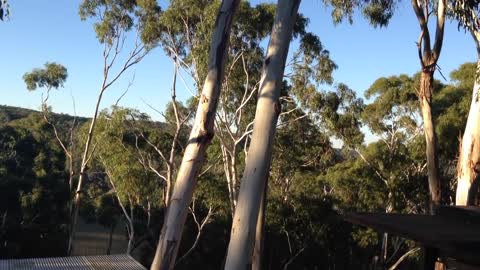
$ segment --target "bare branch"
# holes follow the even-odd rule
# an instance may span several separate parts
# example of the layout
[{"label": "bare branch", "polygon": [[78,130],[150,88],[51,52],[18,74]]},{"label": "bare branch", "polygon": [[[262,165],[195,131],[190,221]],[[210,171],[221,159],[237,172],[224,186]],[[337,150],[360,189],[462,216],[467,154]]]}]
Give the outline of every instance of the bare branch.
[{"label": "bare branch", "polygon": [[162,112],[154,107],[143,99],[144,98],[141,98],[142,102],[146,105],[151,109],[158,113],[160,115],[164,116],[163,112]]},{"label": "bare branch", "polygon": [[283,268],[283,270],[289,269],[288,268],[288,267],[300,254],[304,251],[305,247],[302,248],[296,252],[296,254],[289,259],[285,264]]},{"label": "bare branch", "polygon": [[418,56],[423,70],[425,67],[425,65],[423,61],[422,50],[422,45],[423,37],[425,33],[425,32],[423,29],[420,34],[417,42],[416,42],[418,54]]},{"label": "bare branch", "polygon": [[146,137],[143,133],[140,133],[140,135],[147,143],[148,144],[154,149],[167,164],[169,163],[169,161],[166,157],[161,149],[160,149],[147,138]]},{"label": "bare branch", "polygon": [[438,59],[442,48],[444,33],[445,17],[446,9],[446,5],[445,0],[440,0],[438,1],[437,14],[437,21],[435,37],[435,41],[433,50],[435,61],[435,63]]},{"label": "bare branch", "polygon": [[407,252],[398,259],[396,263],[391,266],[388,270],[394,270],[399,266],[401,262],[407,258],[409,256],[419,251],[421,249],[418,247],[413,249],[412,249]]},{"label": "bare branch", "polygon": [[386,186],[388,186],[388,182],[387,178],[382,175],[379,170],[376,169],[365,157],[358,149],[355,149],[355,151],[361,158],[366,164],[374,170],[376,175],[384,182]]},{"label": "bare branch", "polygon": [[175,265],[177,265],[187,257],[195,248],[198,244],[200,237],[204,227],[210,220],[214,213],[213,210],[212,206],[209,207],[209,210],[205,218],[200,222],[198,220],[195,213],[195,199],[192,200],[192,205],[189,209],[195,223],[197,227],[197,234],[195,239],[194,242],[190,248],[182,257],[178,259]]},{"label": "bare branch", "polygon": [[293,119],[286,121],[287,122],[282,122],[277,125],[277,129],[281,128],[287,125],[302,119],[308,116],[306,115],[308,114],[303,114],[305,115],[302,115]]},{"label": "bare branch", "polygon": [[98,143],[96,142],[93,146],[92,150],[88,156],[85,160],[84,164],[86,164],[84,165],[88,164],[92,157],[96,149],[96,147]]},{"label": "bare branch", "polygon": [[[420,7],[418,3],[418,0],[412,0],[412,6],[415,13],[421,29],[424,33],[423,37],[424,45],[424,53],[430,53],[431,49],[430,40],[430,35],[429,33],[427,20],[425,16],[424,12]],[[425,4],[426,5],[428,5],[427,0]]]},{"label": "bare branch", "polygon": [[210,164],[207,168],[200,173],[198,177],[199,178],[201,177],[211,169],[214,165],[215,164]]},{"label": "bare branch", "polygon": [[130,80],[128,85],[124,92],[122,93],[116,101],[114,105],[114,106],[118,106],[118,105],[122,98],[126,95],[130,88],[133,84],[133,82],[135,79],[135,73],[134,73],[131,80]]},{"label": "bare branch", "polygon": [[108,88],[114,83],[115,83],[122,74],[132,66],[138,63],[147,55],[149,51],[145,49],[145,47],[144,46],[137,43],[134,48],[130,53],[129,57],[128,57],[120,71],[103,87],[104,91]]}]

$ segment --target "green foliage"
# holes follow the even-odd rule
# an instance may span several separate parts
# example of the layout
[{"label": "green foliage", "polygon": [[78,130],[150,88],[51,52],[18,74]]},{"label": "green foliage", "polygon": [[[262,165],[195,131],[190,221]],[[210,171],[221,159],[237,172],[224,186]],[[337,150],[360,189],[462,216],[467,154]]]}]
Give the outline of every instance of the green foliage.
[{"label": "green foliage", "polygon": [[152,0],[84,0],[80,6],[79,13],[81,19],[85,20],[89,18],[94,18],[97,20],[94,24],[94,28],[98,39],[102,44],[106,43],[112,47],[114,41],[130,30],[135,27],[146,47],[152,47],[158,38],[159,26],[158,20],[161,13],[161,9],[158,5],[156,1]]},{"label": "green foliage", "polygon": [[364,15],[368,18],[371,24],[375,27],[382,27],[387,26],[389,21],[394,13],[395,6],[398,1],[386,0],[370,0],[364,7],[362,11]]},{"label": "green foliage", "polygon": [[310,83],[294,78],[292,89],[292,93],[298,101],[301,107],[311,115],[317,124],[321,127],[322,131],[341,140],[347,147],[354,147],[360,145],[363,141],[364,136],[360,130],[361,122],[359,117],[365,106],[361,98],[357,98],[355,92],[346,85],[341,83],[336,85],[336,91],[317,91],[316,87]]},{"label": "green foliage", "polygon": [[458,22],[458,28],[463,28],[470,31],[478,31],[479,29],[480,23],[478,19],[479,6],[480,4],[478,1],[466,0],[449,0],[450,6],[450,15],[454,17]]},{"label": "green foliage", "polygon": [[[380,240],[378,233],[353,226],[341,220],[337,213],[345,211],[390,211],[404,213],[424,213],[428,207],[428,190],[425,172],[422,168],[425,161],[423,141],[415,89],[418,76],[400,75],[377,79],[366,92],[369,102],[366,106],[346,85],[337,84],[335,92],[317,91],[317,87],[327,81],[316,82],[315,76],[299,68],[298,75],[303,71],[306,77],[294,76],[284,82],[282,104],[284,111],[294,111],[281,117],[276,139],[268,192],[265,263],[268,268],[282,268],[289,258],[300,252],[289,267],[299,269],[326,268],[349,269],[366,267],[374,255],[378,255]],[[151,165],[161,171],[167,169],[157,152],[141,137],[141,133],[162,151],[169,152],[175,128],[173,105],[168,103],[165,113],[166,123],[155,123],[146,115],[134,110],[117,107],[102,112],[95,137],[96,147],[90,170],[82,215],[107,227],[114,226],[122,214],[108,180],[113,181],[119,193],[121,202],[129,206],[133,204],[136,217],[135,229],[141,239],[154,246],[158,236],[145,229],[145,206],[147,197],[153,204],[152,228],[161,227],[163,183],[139,162],[140,154],[152,161]],[[2,113],[9,125],[0,132],[2,150],[0,171],[2,182],[1,206],[7,205],[15,215],[8,214],[8,230],[3,231],[2,240],[8,239],[10,251],[22,246],[21,232],[43,245],[35,229],[12,231],[21,219],[40,223],[63,220],[68,194],[64,170],[65,157],[51,135],[51,129],[43,122],[40,114],[7,107]],[[221,267],[228,240],[228,229],[232,223],[227,189],[225,184],[219,139],[215,138],[207,156],[207,166],[211,167],[199,180],[195,196],[198,218],[205,216],[209,207],[213,207],[215,213],[212,221],[206,226],[196,250],[177,267],[186,270],[199,265],[212,269]],[[470,63],[461,66],[450,75],[454,84],[448,86],[435,81],[434,114],[440,146],[443,179],[453,179],[458,138],[466,119],[476,67]],[[243,66],[239,65],[238,73],[233,68],[229,100],[225,100],[228,114],[234,112],[243,92],[241,79]],[[180,253],[186,252],[196,235],[196,226],[189,215]],[[363,145],[361,125],[366,125],[380,140]],[[49,245],[65,237],[62,225],[48,231]],[[343,149],[333,149],[329,138],[332,134],[347,141]],[[188,125],[181,134],[177,153],[180,154],[188,137]],[[246,60],[259,63],[251,68],[261,68],[261,55],[250,54]],[[177,103],[181,116],[189,115],[193,107]],[[243,142],[238,148],[239,170],[244,165]],[[310,49],[304,51],[319,52],[314,38]],[[60,122],[70,119],[63,115],[53,115]],[[402,251],[412,247],[412,242],[403,242]],[[63,179],[61,186],[52,179]],[[85,137],[86,124],[80,138]],[[51,208],[63,201],[63,205]],[[248,120],[252,117],[246,110]]]},{"label": "green foliage", "polygon": [[295,52],[292,62],[293,62],[293,75],[294,84],[299,82],[301,79],[303,84],[313,86],[325,83],[328,84],[333,84],[332,72],[338,67],[329,57],[329,50],[324,49],[320,41],[319,37],[311,33],[305,33],[301,37],[299,50]]},{"label": "green foliage", "polygon": [[418,103],[415,91],[416,82],[411,78],[406,75],[400,75],[377,79],[365,93],[366,99],[375,98],[373,102],[366,106],[361,118],[366,124],[375,134],[382,135],[395,130],[402,129],[405,135],[414,133],[417,127],[417,117],[419,112]]},{"label": "green foliage", "polygon": [[141,117],[138,112],[117,107],[114,107],[111,113],[106,112],[102,112],[98,120],[97,127],[97,131],[94,138],[98,143],[94,154],[96,159],[104,170],[109,180],[114,184],[120,200],[126,205],[130,203],[141,205],[146,205],[146,200],[160,197],[154,192],[158,190],[158,181],[150,171],[138,162],[135,142],[128,139],[131,134],[129,134],[130,127],[128,122]]},{"label": "green foliage", "polygon": [[52,135],[46,123],[37,114],[32,114],[27,118],[0,127],[0,196],[0,212],[5,222],[0,229],[1,253],[3,257],[22,256],[28,257],[41,256],[50,256],[63,254],[66,241],[67,204],[69,198],[67,178],[65,172],[65,158],[62,151],[56,145],[52,139]]},{"label": "green foliage", "polygon": [[[413,179],[422,182],[426,174],[420,169],[425,160],[425,146],[422,140],[420,113],[415,93],[415,87],[418,83],[419,73],[411,77],[403,75],[377,79],[366,92],[366,97],[374,100],[367,105],[362,115],[362,120],[374,134],[380,137],[383,143],[370,144],[364,153],[366,158],[374,168],[380,171],[384,178],[389,180],[388,190],[394,191],[393,196],[396,205],[395,209],[412,209],[416,212],[423,211],[425,189],[424,185],[415,185]],[[450,189],[453,185],[450,181],[454,179],[456,158],[459,145],[459,139],[465,125],[471,98],[471,93],[474,82],[476,67],[475,63],[466,63],[450,74],[453,85],[444,85],[434,80],[434,90],[436,94],[433,101],[433,113],[439,145],[441,170],[441,176],[444,180],[443,191],[447,198],[454,192]],[[411,208],[414,204],[423,206],[419,208]]]},{"label": "green foliage", "polygon": [[393,15],[396,6],[399,1],[395,0],[328,0],[324,0],[325,4],[332,7],[332,18],[335,23],[341,23],[346,17],[351,24],[353,21],[353,14],[356,9],[361,9],[364,15],[370,22],[374,27],[382,27],[387,26],[389,21]]},{"label": "green foliage", "polygon": [[68,76],[67,69],[63,65],[55,63],[51,63],[47,62],[42,69],[36,68],[31,71],[24,74],[23,79],[27,86],[27,90],[35,90],[38,88],[46,88],[49,90],[52,88],[58,89],[56,88],[62,87]]},{"label": "green foliage", "polygon": [[0,124],[6,124],[10,122],[11,121],[27,117],[27,116],[32,113],[36,113],[33,110],[16,107],[3,105],[0,105]]},{"label": "green foliage", "polygon": [[[367,105],[346,85],[334,81],[332,73],[337,67],[317,35],[307,31],[309,19],[299,14],[292,37],[298,39],[300,46],[293,54],[288,76],[283,83],[281,104],[285,113],[280,118],[270,175],[267,204],[265,269],[280,269],[299,252],[290,269],[365,269],[373,255],[378,253],[380,241],[378,233],[353,226],[343,221],[338,214],[344,211],[384,211],[406,213],[423,213],[427,208],[428,190],[424,168],[424,143],[421,137],[418,107],[415,90],[419,76],[398,75],[376,80],[366,92]],[[138,218],[134,227],[145,227],[147,207],[151,205],[156,216],[151,227],[138,232],[154,247],[158,238],[153,228],[161,228],[165,182],[146,167],[150,166],[163,173],[168,167],[153,146],[165,153],[169,152],[176,127],[173,103],[169,103],[164,111],[165,123],[155,123],[147,115],[132,109],[116,107],[101,112],[96,131],[82,215],[106,227],[114,227],[122,214],[119,203],[130,207]],[[26,241],[19,236],[25,231],[35,242],[63,247],[63,240],[68,192],[65,171],[65,158],[48,127],[39,114],[10,109],[0,112],[0,120],[8,125],[0,126],[0,214],[6,215],[7,226],[1,228],[2,254],[10,254],[27,249]],[[198,91],[208,70],[208,49],[220,1],[210,0],[173,0],[164,12],[155,0],[84,0],[80,7],[81,19],[95,19],[94,28],[100,42],[115,51],[115,43],[129,31],[136,30],[147,50],[159,44],[175,62],[192,74]],[[232,29],[228,54],[229,63],[220,101],[220,114],[228,121],[216,123],[217,133],[247,129],[254,117],[257,89],[263,64],[264,42],[268,37],[275,14],[275,4],[252,5],[247,1],[242,1]],[[200,177],[195,195],[197,214],[202,218],[212,206],[215,214],[203,233],[198,247],[178,268],[218,269],[222,266],[231,222],[229,199],[225,179],[219,136],[214,139],[208,151],[206,168],[211,168]],[[458,143],[458,135],[464,125],[476,69],[475,64],[465,64],[451,74],[454,85],[444,85],[435,81],[434,113],[442,157],[442,179],[450,179]],[[326,5],[331,6],[333,19],[337,24],[346,18],[351,22],[354,11],[359,8],[374,26],[386,26],[393,14],[398,1],[376,0],[325,0]],[[59,64],[47,63],[43,69],[35,69],[23,76],[28,89],[62,87],[67,77],[67,70]],[[189,215],[180,254],[186,250],[196,236],[196,226]],[[182,151],[188,139],[189,118],[180,133],[174,164],[179,164]],[[240,172],[245,160],[244,148],[248,147],[248,141],[243,138],[233,152],[238,161],[236,169]],[[192,99],[185,104],[176,103],[181,118],[193,115],[196,100]],[[35,229],[22,227],[22,223],[37,225],[50,224],[53,229],[47,232],[48,242],[37,240],[46,234]],[[367,127],[380,140],[365,145],[363,127]],[[335,149],[330,140],[332,136],[342,140],[344,149]],[[85,140],[88,127],[86,122],[79,135],[78,141]],[[68,116],[52,115],[62,124]],[[333,85],[334,91],[320,90],[324,85]],[[246,94],[253,96],[247,104],[243,104]],[[243,115],[240,119],[238,108],[243,105]],[[66,133],[66,126],[60,125],[60,132]]]},{"label": "green foliage", "polygon": [[450,75],[451,80],[452,80],[457,88],[467,89],[469,90],[473,89],[473,88],[475,81],[475,76],[477,69],[477,64],[475,63],[465,63],[461,65],[458,69],[451,72]]}]

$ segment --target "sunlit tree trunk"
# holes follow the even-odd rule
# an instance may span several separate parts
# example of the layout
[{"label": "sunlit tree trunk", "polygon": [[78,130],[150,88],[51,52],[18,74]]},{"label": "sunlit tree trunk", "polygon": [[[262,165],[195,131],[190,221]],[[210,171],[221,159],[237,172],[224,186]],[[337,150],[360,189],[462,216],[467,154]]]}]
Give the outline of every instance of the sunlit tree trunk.
[{"label": "sunlit tree trunk", "polygon": [[[480,56],[477,61],[477,70],[475,76],[475,81],[472,94],[472,99],[466,125],[461,144],[457,167],[457,180],[456,201],[456,205],[473,205],[478,191],[478,180],[477,178],[480,171],[480,91],[480,79],[479,74],[480,64]],[[472,31],[472,35],[477,45],[477,51],[480,55],[480,33],[476,31]]]},{"label": "sunlit tree trunk", "polygon": [[428,21],[430,14],[429,8],[430,4],[428,0],[425,1],[411,0],[412,6],[420,26],[421,32],[418,42],[418,54],[422,69],[419,88],[417,90],[422,115],[426,146],[426,152],[430,198],[430,212],[433,212],[434,206],[440,204],[441,200],[441,188],[440,184],[438,160],[437,139],[435,132],[435,126],[432,115],[433,81],[433,77],[440,54],[443,42],[444,32],[445,16],[446,0],[438,0],[436,7],[436,13],[437,17],[436,26],[436,30],[432,49],[428,25]]},{"label": "sunlit tree trunk", "polygon": [[423,126],[426,144],[426,150],[427,166],[430,196],[431,205],[436,205],[440,204],[441,196],[438,161],[437,136],[436,138],[435,126],[432,115],[432,102],[433,80],[433,70],[428,70],[426,71],[422,71],[420,81],[420,88],[419,90],[420,94],[419,98],[423,121]]},{"label": "sunlit tree trunk", "polygon": [[188,212],[188,207],[192,199],[194,189],[196,185],[196,180],[203,163],[207,147],[214,135],[214,123],[217,105],[224,73],[224,68],[226,59],[229,37],[234,14],[238,7],[240,0],[224,0],[221,6],[217,17],[209,55],[209,65],[208,72],[200,98],[194,124],[192,128],[188,143],[178,173],[171,199],[168,206],[164,223],[154,259],[150,269],[173,269],[181,238],[183,228]]},{"label": "sunlit tree trunk", "polygon": [[266,57],[264,61],[253,131],[251,142],[248,152],[248,157],[243,176],[233,221],[225,268],[229,270],[242,270],[249,269],[252,263],[252,257],[257,221],[263,192],[269,172],[272,155],[273,143],[278,117],[281,110],[279,100],[285,65],[294,24],[297,14],[300,0],[279,0]]}]

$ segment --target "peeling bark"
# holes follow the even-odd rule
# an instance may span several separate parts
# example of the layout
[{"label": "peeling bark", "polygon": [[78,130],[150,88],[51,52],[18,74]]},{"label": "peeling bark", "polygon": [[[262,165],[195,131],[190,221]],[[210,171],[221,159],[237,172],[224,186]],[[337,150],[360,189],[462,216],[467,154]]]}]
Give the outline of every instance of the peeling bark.
[{"label": "peeling bark", "polygon": [[443,42],[446,8],[446,0],[439,0],[436,9],[437,20],[436,21],[436,28],[433,47],[431,45],[431,39],[428,24],[430,13],[428,9],[430,3],[427,1],[421,2],[416,0],[412,0],[411,2],[421,30],[421,33],[417,44],[418,48],[418,54],[422,69],[421,74],[420,85],[417,93],[419,100],[422,114],[426,146],[426,151],[428,174],[428,179],[430,195],[430,212],[433,213],[434,206],[440,204],[441,200],[441,191],[438,164],[438,159],[437,140],[435,132],[435,127],[432,115],[433,77],[441,51]]},{"label": "peeling bark", "polygon": [[423,125],[426,144],[426,151],[428,178],[431,207],[432,210],[434,205],[439,205],[441,200],[441,194],[439,173],[438,166],[438,159],[437,138],[435,130],[435,126],[432,115],[432,100],[433,78],[433,71],[424,71],[421,73],[420,86],[420,94],[419,98],[423,121]]},{"label": "peeling bark", "polygon": [[278,117],[280,112],[279,101],[280,90],[282,83],[286,59],[294,25],[300,1],[279,0],[266,57],[264,63],[261,80],[253,131],[250,146],[248,150],[248,157],[244,172],[232,226],[231,235],[225,267],[229,270],[246,270],[251,266],[252,255],[261,200],[268,176],[272,157],[273,143]]},{"label": "peeling bark", "polygon": [[233,17],[239,5],[240,0],[224,0],[221,6],[217,17],[209,55],[209,69],[203,88],[194,123],[184,155],[179,169],[172,196],[168,206],[162,231],[157,248],[154,260],[150,269],[161,270],[173,269],[184,225],[188,212],[188,207],[191,201],[196,184],[197,177],[203,164],[207,147],[214,135],[214,123],[216,110],[223,78],[228,44]]},{"label": "peeling bark", "polygon": [[[478,180],[480,169],[480,106],[479,93],[480,89],[479,74],[476,74],[475,83],[473,88],[472,99],[464,134],[461,142],[457,168],[457,178],[456,201],[456,205],[474,205],[476,196],[478,191]],[[477,62],[477,73],[480,67],[480,58]]]}]

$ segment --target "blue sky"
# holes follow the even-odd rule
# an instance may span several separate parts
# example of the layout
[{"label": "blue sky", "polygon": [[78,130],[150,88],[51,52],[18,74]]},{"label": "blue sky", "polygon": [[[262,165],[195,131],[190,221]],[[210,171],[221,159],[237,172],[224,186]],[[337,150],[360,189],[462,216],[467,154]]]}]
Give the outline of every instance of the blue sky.
[{"label": "blue sky", "polygon": [[[102,47],[96,39],[91,22],[82,22],[78,15],[79,0],[40,0],[30,1],[10,0],[11,17],[9,21],[0,23],[1,40],[0,44],[1,104],[38,109],[40,102],[40,92],[28,92],[22,79],[23,74],[35,67],[39,67],[48,61],[61,63],[67,67],[69,76],[64,88],[54,93],[51,99],[51,104],[55,112],[73,113],[71,95],[75,98],[77,115],[89,116],[93,113],[96,96],[100,87],[102,76]],[[330,51],[332,59],[338,64],[339,68],[334,74],[335,82],[344,82],[363,96],[363,92],[377,78],[401,73],[412,74],[418,71],[419,65],[415,43],[419,34],[419,28],[415,17],[407,0],[402,2],[388,28],[374,30],[360,14],[356,14],[353,25],[345,23],[336,26],[332,23],[329,10],[325,8],[320,0],[303,0],[299,10],[310,19],[310,30],[319,35],[324,46]],[[171,82],[172,64],[164,55],[162,49],[156,49],[130,72],[125,74],[107,93],[102,104],[102,108],[108,107],[116,101],[135,74],[134,83],[120,105],[136,108],[148,113],[156,120],[161,117],[145,104],[146,102],[162,111],[168,100]],[[447,22],[444,44],[439,64],[446,77],[454,69],[464,62],[476,60],[476,49],[470,36],[462,31],[458,32],[456,23]],[[190,95],[180,84],[179,97],[185,98]],[[161,6],[167,6],[167,0],[159,0]],[[252,1],[253,5],[263,1]],[[437,73],[437,80],[441,78]]]}]

